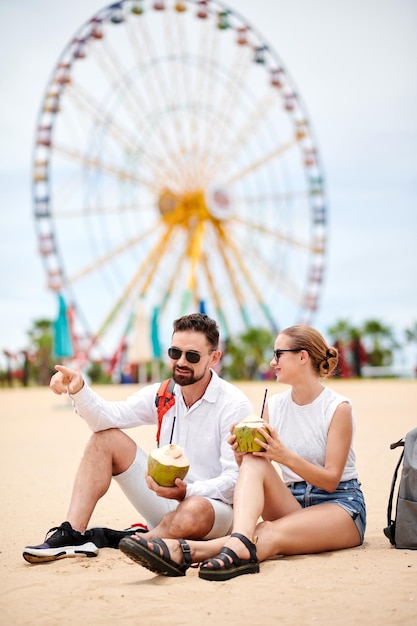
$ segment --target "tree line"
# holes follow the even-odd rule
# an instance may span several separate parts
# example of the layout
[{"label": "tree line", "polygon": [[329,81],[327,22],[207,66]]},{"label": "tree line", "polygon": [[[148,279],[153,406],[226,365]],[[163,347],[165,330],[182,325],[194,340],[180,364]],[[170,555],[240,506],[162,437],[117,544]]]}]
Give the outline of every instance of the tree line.
[{"label": "tree line", "polygon": [[[417,344],[417,321],[402,332],[402,340],[398,340],[392,328],[379,320],[369,319],[358,326],[345,319],[340,319],[327,329],[327,341],[339,349],[339,364],[336,375],[340,377],[362,376],[364,365],[376,368],[389,368],[393,364],[395,355],[402,352],[408,344]],[[53,321],[44,319],[35,320],[28,334],[28,348],[14,355],[3,349],[6,365],[0,369],[0,382],[2,386],[24,385],[48,385],[56,361],[53,351]],[[260,328],[251,328],[234,338],[227,339],[222,346],[223,354],[221,375],[230,380],[255,380],[272,378],[270,365],[275,334],[268,330]],[[108,364],[104,361],[96,361],[89,363],[85,372],[93,383],[123,382],[108,371]],[[165,362],[161,361],[158,365],[157,371],[161,374],[161,378],[169,375]],[[132,368],[133,375],[128,381],[137,382],[137,368]],[[150,380],[154,369],[147,363],[147,375]]]}]

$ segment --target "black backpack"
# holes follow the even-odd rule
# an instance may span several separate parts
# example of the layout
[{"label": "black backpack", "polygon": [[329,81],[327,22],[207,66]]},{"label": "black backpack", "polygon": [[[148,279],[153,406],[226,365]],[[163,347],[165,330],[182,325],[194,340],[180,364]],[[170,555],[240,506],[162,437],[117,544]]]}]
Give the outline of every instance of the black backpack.
[{"label": "black backpack", "polygon": [[[389,540],[391,544],[400,549],[417,549],[417,427],[411,431],[402,439],[395,443],[391,444],[390,448],[393,449],[403,445],[403,449],[395,469],[391,485],[391,489],[388,503],[387,516],[387,526],[384,530],[384,534]],[[395,487],[397,480],[398,472],[402,462],[403,464],[397,497],[395,521],[392,518],[392,509]]]}]

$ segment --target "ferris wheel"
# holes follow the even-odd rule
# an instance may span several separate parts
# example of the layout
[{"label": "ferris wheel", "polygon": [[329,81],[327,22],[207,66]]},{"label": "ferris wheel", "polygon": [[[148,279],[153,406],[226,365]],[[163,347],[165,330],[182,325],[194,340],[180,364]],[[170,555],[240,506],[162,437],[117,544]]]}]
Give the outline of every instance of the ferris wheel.
[{"label": "ferris wheel", "polygon": [[325,265],[326,207],[323,177],[312,129],[302,100],[278,55],[247,20],[221,2],[123,0],[103,8],[79,28],[58,59],[45,90],[38,119],[33,154],[33,205],[39,248],[46,271],[48,288],[64,296],[71,306],[77,337],[84,337],[84,352],[96,349],[113,353],[130,331],[138,302],[171,332],[173,318],[202,308],[219,322],[223,336],[233,336],[252,326],[275,330],[296,323],[309,323],[318,303]]}]

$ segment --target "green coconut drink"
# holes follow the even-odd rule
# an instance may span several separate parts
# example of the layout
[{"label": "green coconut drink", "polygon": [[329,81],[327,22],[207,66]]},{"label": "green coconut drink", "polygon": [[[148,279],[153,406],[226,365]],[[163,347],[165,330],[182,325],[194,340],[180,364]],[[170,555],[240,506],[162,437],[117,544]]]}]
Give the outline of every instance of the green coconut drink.
[{"label": "green coconut drink", "polygon": [[265,450],[261,445],[255,442],[255,438],[261,441],[267,442],[266,441],[263,435],[257,430],[266,426],[267,422],[258,417],[254,412],[245,418],[235,426],[234,432],[238,446],[237,450],[240,452],[261,452]]},{"label": "green coconut drink", "polygon": [[176,478],[184,479],[189,469],[189,462],[183,452],[183,448],[174,444],[168,444],[152,451],[148,457],[148,473],[160,486],[169,487],[175,486],[175,482]]}]

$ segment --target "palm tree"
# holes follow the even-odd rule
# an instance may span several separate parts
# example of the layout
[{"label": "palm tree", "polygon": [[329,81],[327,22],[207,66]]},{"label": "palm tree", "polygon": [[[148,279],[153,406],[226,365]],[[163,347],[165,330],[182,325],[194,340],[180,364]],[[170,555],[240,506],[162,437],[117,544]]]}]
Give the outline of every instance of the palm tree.
[{"label": "palm tree", "polygon": [[45,319],[42,319],[33,321],[33,327],[27,332],[31,343],[29,351],[33,354],[33,361],[32,372],[37,383],[41,385],[48,385],[53,371],[52,349],[53,341],[53,321]]},{"label": "palm tree", "polygon": [[375,319],[370,320],[365,321],[362,327],[361,333],[364,340],[369,340],[370,347],[368,350],[368,361],[371,366],[387,366],[392,364],[393,360],[393,350],[401,346],[396,342],[392,328]]},{"label": "palm tree", "polygon": [[339,360],[337,369],[335,373],[336,376],[347,377],[354,375],[361,376],[361,366],[364,359],[363,349],[360,336],[360,330],[354,326],[347,319],[340,319],[333,326],[329,327],[327,331],[331,337],[334,347],[338,348],[339,356]]},{"label": "palm tree", "polygon": [[271,331],[260,328],[251,328],[235,339],[229,339],[225,348],[224,373],[231,380],[254,379],[258,376],[260,369],[268,364],[272,357],[273,345],[275,336]]},{"label": "palm tree", "polygon": [[331,338],[333,342],[342,342],[343,345],[347,345],[357,334],[359,332],[357,328],[350,323],[349,320],[344,319],[340,319],[332,326],[327,329],[327,331]]}]

